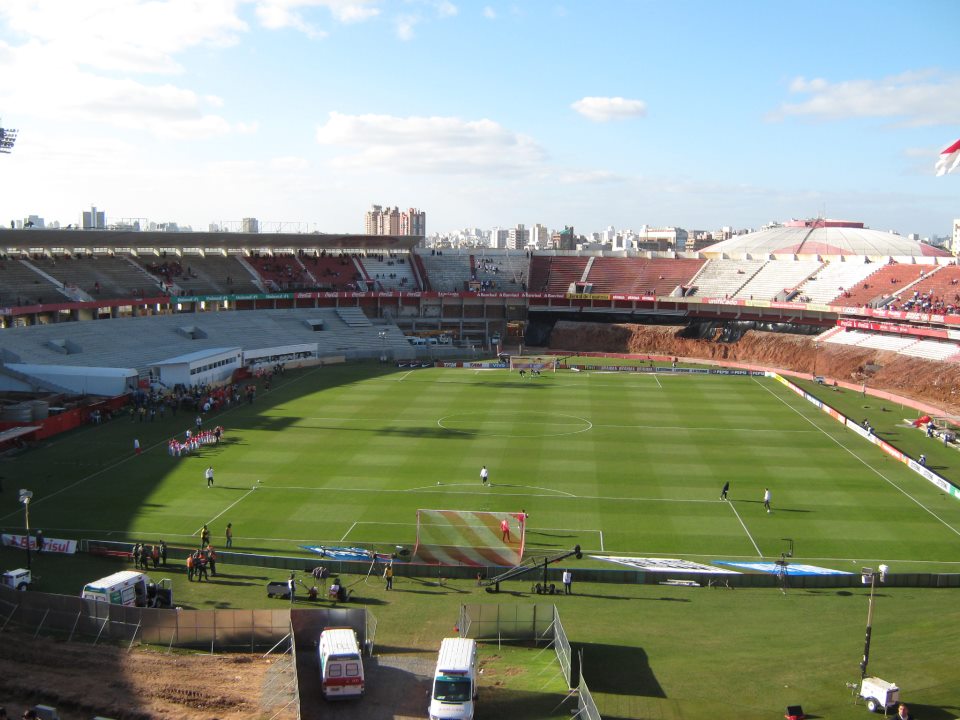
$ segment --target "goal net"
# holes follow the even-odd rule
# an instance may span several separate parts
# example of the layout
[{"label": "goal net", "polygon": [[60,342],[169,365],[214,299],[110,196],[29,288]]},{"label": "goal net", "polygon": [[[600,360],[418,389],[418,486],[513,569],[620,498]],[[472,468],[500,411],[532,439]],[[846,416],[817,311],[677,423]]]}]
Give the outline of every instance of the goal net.
[{"label": "goal net", "polygon": [[419,509],[417,513],[417,530],[416,547],[413,554],[415,560],[432,564],[482,566],[492,565],[505,566],[519,565],[523,555],[525,539],[525,518],[522,513]]},{"label": "goal net", "polygon": [[524,356],[510,356],[509,363],[509,368],[511,372],[515,370],[534,371],[550,371],[555,372],[560,360],[555,356],[551,356],[528,355]]}]

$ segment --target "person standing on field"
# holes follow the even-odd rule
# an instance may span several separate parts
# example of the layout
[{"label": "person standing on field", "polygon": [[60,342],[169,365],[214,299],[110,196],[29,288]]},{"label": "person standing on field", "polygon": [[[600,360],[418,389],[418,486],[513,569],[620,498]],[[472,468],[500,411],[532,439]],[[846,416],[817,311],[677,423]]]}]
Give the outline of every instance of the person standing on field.
[{"label": "person standing on field", "polygon": [[227,523],[225,534],[226,538],[226,542],[225,546],[230,549],[233,545],[233,536],[232,523]]},{"label": "person standing on field", "polygon": [[568,595],[572,595],[572,573],[569,569],[565,569],[562,575],[562,583],[564,587],[564,594]]},{"label": "person standing on field", "polygon": [[730,485],[730,481],[726,481],[723,486],[721,491],[720,498],[722,500],[726,500],[727,498]]},{"label": "person standing on field", "polygon": [[484,486],[486,486],[489,484],[489,473],[485,465],[481,468],[480,474],[481,481]]},{"label": "person standing on field", "polygon": [[768,514],[772,512],[770,504],[771,502],[771,493],[769,489],[765,487],[763,498],[763,505]]},{"label": "person standing on field", "polygon": [[213,487],[214,483],[214,471],[211,465],[205,470],[205,476],[208,488]]},{"label": "person standing on field", "polygon": [[393,589],[393,582],[394,572],[392,562],[387,564],[384,573],[384,577],[386,585],[386,590],[388,591]]}]

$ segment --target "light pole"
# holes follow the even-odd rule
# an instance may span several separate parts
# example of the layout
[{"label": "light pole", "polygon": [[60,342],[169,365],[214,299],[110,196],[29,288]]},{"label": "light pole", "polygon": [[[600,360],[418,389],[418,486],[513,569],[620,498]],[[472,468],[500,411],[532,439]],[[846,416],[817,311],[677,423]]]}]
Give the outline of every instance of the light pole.
[{"label": "light pole", "polygon": [[884,564],[880,564],[877,572],[870,568],[862,568],[861,574],[862,584],[870,584],[870,592],[868,604],[868,612],[865,636],[865,642],[863,656],[860,664],[861,674],[861,680],[866,677],[867,665],[868,665],[872,630],[872,625],[874,602],[875,589],[877,581],[884,582],[889,568]]},{"label": "light pole", "polygon": [[29,504],[33,496],[33,492],[22,488],[19,492],[19,501],[24,505],[25,517],[26,546],[27,560],[27,569],[31,570],[31,562],[30,543],[31,539],[30,535],[29,516]]}]

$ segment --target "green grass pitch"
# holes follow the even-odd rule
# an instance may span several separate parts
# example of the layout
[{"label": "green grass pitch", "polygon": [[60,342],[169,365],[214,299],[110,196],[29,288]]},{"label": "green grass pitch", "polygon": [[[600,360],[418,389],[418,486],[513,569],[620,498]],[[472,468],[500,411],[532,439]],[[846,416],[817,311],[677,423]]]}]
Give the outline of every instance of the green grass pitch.
[{"label": "green grass pitch", "polygon": [[[797,558],[855,572],[864,561],[886,562],[896,572],[960,569],[960,504],[775,382],[766,378],[560,372],[525,378],[502,370],[396,369],[373,365],[344,365],[287,373],[251,405],[243,404],[206,419],[226,427],[224,443],[178,459],[167,455],[166,440],[194,425],[192,412],[149,424],[118,418],[101,427],[80,429],[6,465],[7,484],[33,489],[32,524],[51,536],[157,540],[180,545],[194,544],[202,524],[209,524],[216,544],[222,546],[224,526],[233,523],[236,550],[300,555],[302,544],[362,545],[379,550],[414,544],[417,508],[528,513],[527,552],[558,552],[579,544],[589,553],[680,557],[698,560],[774,558],[786,548],[783,538],[794,538]],[[4,493],[2,525],[15,529],[23,521],[13,493]],[[761,501],[765,486],[772,491],[773,513],[764,512]],[[207,489],[203,472],[209,464],[215,468],[215,488]],[[724,481],[731,481],[730,503],[717,499]],[[492,488],[480,485],[480,466],[489,467]],[[140,439],[144,454],[133,455],[133,438]]]}]

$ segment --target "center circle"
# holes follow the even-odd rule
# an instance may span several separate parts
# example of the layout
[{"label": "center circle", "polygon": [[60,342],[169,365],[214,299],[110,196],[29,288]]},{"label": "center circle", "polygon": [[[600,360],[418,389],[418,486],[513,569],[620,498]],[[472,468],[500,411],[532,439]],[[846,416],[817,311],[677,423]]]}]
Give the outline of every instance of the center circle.
[{"label": "center circle", "polygon": [[523,438],[554,437],[578,434],[592,429],[593,423],[581,417],[567,414],[531,411],[506,411],[493,413],[485,412],[456,413],[437,419],[438,426],[448,431],[467,435],[487,437],[510,437]]}]

